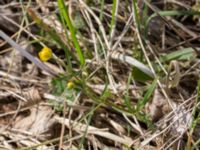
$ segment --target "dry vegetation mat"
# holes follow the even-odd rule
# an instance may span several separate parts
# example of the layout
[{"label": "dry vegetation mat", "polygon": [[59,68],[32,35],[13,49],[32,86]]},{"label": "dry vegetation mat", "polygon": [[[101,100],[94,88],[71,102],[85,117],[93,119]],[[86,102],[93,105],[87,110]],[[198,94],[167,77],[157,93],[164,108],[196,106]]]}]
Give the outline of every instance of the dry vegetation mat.
[{"label": "dry vegetation mat", "polygon": [[200,68],[200,1],[194,0],[108,0],[1,0],[0,5],[0,150],[26,150],[31,149],[42,150],[142,150],[175,149],[179,150],[192,149],[196,150],[200,149]]}]

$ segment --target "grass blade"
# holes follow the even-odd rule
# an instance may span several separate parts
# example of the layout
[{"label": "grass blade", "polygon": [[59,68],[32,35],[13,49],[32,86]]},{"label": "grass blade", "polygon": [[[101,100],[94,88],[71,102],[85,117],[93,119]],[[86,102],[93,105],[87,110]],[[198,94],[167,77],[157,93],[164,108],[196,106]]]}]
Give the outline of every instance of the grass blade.
[{"label": "grass blade", "polygon": [[114,34],[115,30],[114,32],[115,28],[116,24],[115,26],[116,22],[116,18],[118,6],[119,1],[117,0],[113,0],[112,12],[112,16],[110,28],[110,39],[112,43],[112,39],[114,35]]},{"label": "grass blade", "polygon": [[144,96],[144,97],[141,101],[140,99],[137,105],[137,111],[139,112],[145,105],[149,100],[155,89],[157,84],[157,80],[155,79],[148,89]]},{"label": "grass blade", "polygon": [[60,13],[60,15],[64,17],[65,21],[66,22],[68,27],[70,31],[73,42],[74,45],[78,55],[79,59],[80,62],[82,66],[85,64],[85,59],[82,51],[79,45],[78,41],[76,37],[76,31],[71,21],[69,16],[67,7],[65,5],[63,0],[58,0],[58,5]]},{"label": "grass blade", "polygon": [[[160,61],[163,62],[167,62],[173,60],[188,60],[195,57],[195,54],[193,49],[191,48],[186,48],[181,50],[175,51],[160,58]],[[197,48],[197,50],[200,50],[200,49]]]}]

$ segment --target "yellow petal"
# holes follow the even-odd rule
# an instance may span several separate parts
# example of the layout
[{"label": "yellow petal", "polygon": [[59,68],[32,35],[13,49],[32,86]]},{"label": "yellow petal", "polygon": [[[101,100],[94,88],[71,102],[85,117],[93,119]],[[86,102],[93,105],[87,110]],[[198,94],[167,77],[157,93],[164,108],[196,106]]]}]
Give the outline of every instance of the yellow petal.
[{"label": "yellow petal", "polygon": [[38,54],[41,61],[48,61],[52,56],[52,50],[50,48],[46,47],[44,47]]},{"label": "yellow petal", "polygon": [[75,86],[75,84],[71,81],[67,83],[67,88],[69,89],[73,89]]}]

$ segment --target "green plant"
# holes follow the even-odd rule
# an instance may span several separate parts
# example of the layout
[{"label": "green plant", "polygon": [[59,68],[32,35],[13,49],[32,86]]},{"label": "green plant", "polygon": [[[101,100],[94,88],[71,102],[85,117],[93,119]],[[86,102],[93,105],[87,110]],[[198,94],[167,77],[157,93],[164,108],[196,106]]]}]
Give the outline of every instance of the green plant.
[{"label": "green plant", "polygon": [[83,52],[80,47],[78,41],[76,37],[76,31],[73,25],[69,16],[67,7],[65,5],[63,0],[58,0],[58,5],[60,13],[60,15],[65,25],[65,23],[66,23],[70,31],[71,36],[75,47],[79,58],[80,64],[81,62],[82,68],[85,64],[85,59],[83,53]]}]

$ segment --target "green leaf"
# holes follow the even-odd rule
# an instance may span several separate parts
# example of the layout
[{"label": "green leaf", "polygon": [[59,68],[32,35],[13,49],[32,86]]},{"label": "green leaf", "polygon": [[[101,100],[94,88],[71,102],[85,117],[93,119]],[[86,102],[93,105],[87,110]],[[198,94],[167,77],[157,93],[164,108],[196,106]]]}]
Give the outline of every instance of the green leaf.
[{"label": "green leaf", "polygon": [[187,48],[183,49],[173,52],[162,57],[160,59],[161,62],[167,62],[173,60],[189,60],[195,57],[196,57],[196,55],[195,51],[191,48]]},{"label": "green leaf", "polygon": [[75,15],[75,17],[73,23],[75,28],[78,29],[82,29],[86,26],[85,21],[84,21],[82,16],[81,16],[80,12],[76,12]]},{"label": "green leaf", "polygon": [[148,81],[153,80],[153,77],[148,75],[148,74],[145,73],[141,70],[135,67],[133,67],[132,73],[134,80],[142,82],[144,82]]},{"label": "green leaf", "polygon": [[51,83],[52,83],[53,89],[53,91],[54,95],[58,95],[57,96],[61,95],[64,91],[66,87],[67,78],[65,77],[59,76],[61,77],[55,78],[53,79]]},{"label": "green leaf", "polygon": [[137,111],[139,112],[145,105],[149,100],[155,89],[157,84],[157,80],[155,79],[149,87],[147,91],[144,96],[144,98],[138,101],[137,106]]}]

